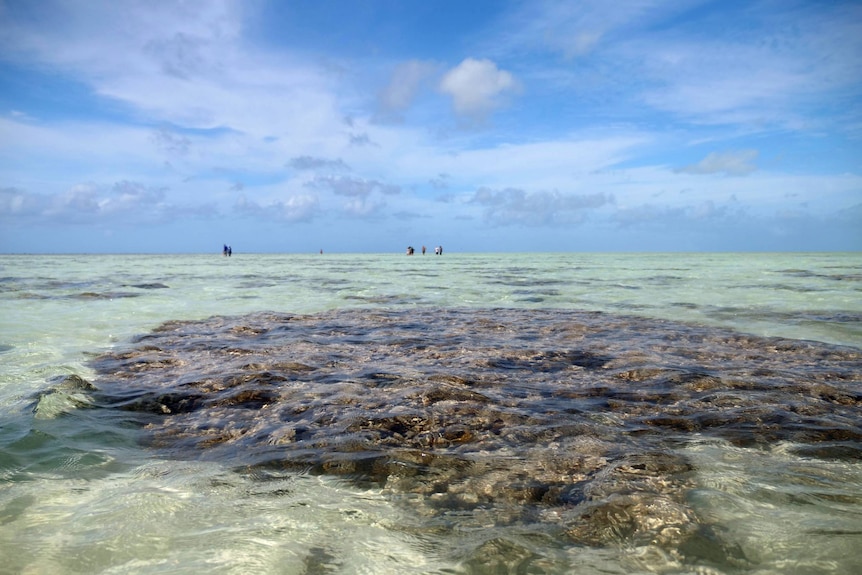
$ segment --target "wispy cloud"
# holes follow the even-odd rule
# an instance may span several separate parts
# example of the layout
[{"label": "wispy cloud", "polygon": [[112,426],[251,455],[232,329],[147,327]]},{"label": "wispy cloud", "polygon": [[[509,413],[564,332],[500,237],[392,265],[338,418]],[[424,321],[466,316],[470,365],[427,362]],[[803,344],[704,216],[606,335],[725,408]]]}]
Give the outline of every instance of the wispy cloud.
[{"label": "wispy cloud", "polygon": [[688,0],[680,2],[664,2],[652,0],[636,0],[617,4],[612,6],[600,0],[588,0],[574,3],[563,0],[541,0],[534,2],[521,4],[501,21],[500,27],[492,30],[493,38],[506,38],[496,49],[521,53],[548,52],[569,60],[585,56],[623,39],[633,31],[647,27],[673,13],[686,11],[698,3]]},{"label": "wispy cloud", "polygon": [[[502,59],[528,66],[531,78],[542,78],[580,98],[589,98],[590,105],[614,106],[613,113],[637,104],[689,121],[714,125],[744,125],[751,131],[777,127],[796,130],[814,128],[809,113],[829,96],[848,106],[862,96],[857,78],[862,77],[862,5],[848,1],[817,6],[793,1],[779,6],[771,2],[756,2],[724,11],[703,0],[676,2],[649,0],[612,4],[595,1],[573,3],[562,0],[548,0],[523,5],[495,28],[483,46]],[[859,113],[854,114],[855,120],[831,127],[848,129],[859,124]],[[534,57],[537,53],[557,55],[559,59]]]}]

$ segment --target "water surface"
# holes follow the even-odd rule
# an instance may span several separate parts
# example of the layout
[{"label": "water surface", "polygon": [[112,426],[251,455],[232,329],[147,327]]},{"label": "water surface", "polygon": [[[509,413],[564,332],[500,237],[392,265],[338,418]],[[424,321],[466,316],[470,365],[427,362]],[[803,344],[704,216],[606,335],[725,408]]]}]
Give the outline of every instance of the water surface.
[{"label": "water surface", "polygon": [[858,254],[447,254],[443,256],[363,255],[7,256],[0,268],[0,475],[0,545],[9,572],[426,573],[846,573],[862,568],[862,485],[859,412],[862,335],[862,260]]}]

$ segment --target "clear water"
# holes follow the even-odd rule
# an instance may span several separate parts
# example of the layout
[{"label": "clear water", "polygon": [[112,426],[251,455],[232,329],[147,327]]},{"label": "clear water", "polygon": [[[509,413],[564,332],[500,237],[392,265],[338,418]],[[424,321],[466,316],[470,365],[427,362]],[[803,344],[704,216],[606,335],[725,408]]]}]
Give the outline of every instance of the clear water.
[{"label": "clear water", "polygon": [[[86,400],[84,389],[49,394],[66,375],[97,379],[91,360],[97,354],[126,348],[133,339],[169,320],[192,320],[265,311],[306,315],[348,309],[539,309],[599,311],[615,316],[632,315],[754,335],[820,342],[828,349],[862,349],[862,254],[456,254],[416,256],[370,254],[262,255],[4,256],[0,268],[0,572],[19,573],[491,573],[850,573],[862,570],[862,466],[857,457],[815,458],[803,454],[788,440],[753,447],[691,433],[677,449],[693,467],[685,503],[732,547],[690,549],[680,556],[659,545],[623,538],[612,544],[584,544],[535,523],[503,524],[497,515],[474,508],[459,522],[456,510],[441,518],[424,516],[408,500],[383,487],[362,486],[339,475],[238,470],[235,461],[208,457],[177,458],[140,442],[140,431],[125,419],[79,409]],[[862,417],[841,424],[860,429]]]}]

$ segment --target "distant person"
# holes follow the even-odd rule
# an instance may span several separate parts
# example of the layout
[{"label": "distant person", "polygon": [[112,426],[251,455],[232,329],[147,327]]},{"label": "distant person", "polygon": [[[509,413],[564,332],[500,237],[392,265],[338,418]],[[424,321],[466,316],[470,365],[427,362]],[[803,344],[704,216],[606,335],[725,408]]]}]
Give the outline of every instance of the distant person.
[{"label": "distant person", "polygon": [[414,255],[414,249],[412,246],[408,246],[405,254],[411,256]]},{"label": "distant person", "polygon": [[422,254],[425,255],[426,253],[426,246],[423,245],[421,249],[422,249]]},{"label": "distant person", "polygon": [[228,257],[231,257],[232,255],[232,247],[230,246],[228,246],[228,250],[227,253]]},{"label": "distant person", "polygon": [[223,246],[223,256],[227,257],[229,248],[228,247],[225,243]]},{"label": "distant person", "polygon": [[435,249],[435,254],[438,255],[442,255],[443,251],[443,250],[442,246],[437,246]]}]

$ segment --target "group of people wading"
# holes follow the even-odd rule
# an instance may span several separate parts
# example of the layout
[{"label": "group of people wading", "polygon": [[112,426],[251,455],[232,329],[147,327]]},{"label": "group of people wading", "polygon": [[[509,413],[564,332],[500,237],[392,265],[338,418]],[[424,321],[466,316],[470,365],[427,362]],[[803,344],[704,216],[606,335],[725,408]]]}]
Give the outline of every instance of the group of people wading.
[{"label": "group of people wading", "polygon": [[[442,255],[443,251],[442,246],[437,246],[434,250],[435,255]],[[407,247],[406,255],[414,255],[414,249],[411,245]],[[423,245],[421,249],[421,252],[424,256],[426,252],[426,246]]]},{"label": "group of people wading", "polygon": [[[228,257],[232,256],[232,247],[224,243],[223,250],[223,256]],[[436,246],[434,250],[435,255],[442,255],[443,251],[442,246]],[[412,246],[408,246],[406,251],[407,255],[414,255],[414,249]],[[421,249],[421,254],[425,255],[427,247],[423,245]],[[323,250],[321,249],[319,254],[323,254]]]}]

